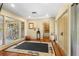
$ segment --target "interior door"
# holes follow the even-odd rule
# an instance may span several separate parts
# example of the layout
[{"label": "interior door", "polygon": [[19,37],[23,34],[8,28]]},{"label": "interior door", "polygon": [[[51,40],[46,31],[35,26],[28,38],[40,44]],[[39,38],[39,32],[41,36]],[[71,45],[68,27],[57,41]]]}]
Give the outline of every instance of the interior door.
[{"label": "interior door", "polygon": [[46,22],[44,23],[43,24],[43,35],[44,41],[47,41],[45,42],[49,41],[49,24],[50,23]]},{"label": "interior door", "polygon": [[63,15],[58,21],[59,21],[58,26],[58,30],[59,34],[58,34],[60,46],[61,46],[66,54],[67,54],[68,50],[68,43],[69,45],[68,40],[68,14],[67,13]]}]

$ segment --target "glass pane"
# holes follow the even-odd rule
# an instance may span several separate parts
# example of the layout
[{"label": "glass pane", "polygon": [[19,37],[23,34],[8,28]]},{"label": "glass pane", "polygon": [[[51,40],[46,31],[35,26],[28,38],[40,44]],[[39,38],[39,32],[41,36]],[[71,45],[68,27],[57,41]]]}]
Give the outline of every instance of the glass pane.
[{"label": "glass pane", "polygon": [[3,16],[0,16],[0,45],[2,45],[3,35]]},{"label": "glass pane", "polygon": [[24,38],[24,22],[21,22],[21,38]]},{"label": "glass pane", "polygon": [[15,32],[14,30],[15,34],[13,35],[15,35],[15,39],[19,39],[19,21],[17,21],[15,27]]},{"label": "glass pane", "polygon": [[14,40],[18,39],[19,37],[19,22],[17,21],[14,20],[16,19],[8,18],[7,17],[6,24],[7,25],[6,28],[7,26],[6,31],[6,43],[9,43],[13,41]]}]

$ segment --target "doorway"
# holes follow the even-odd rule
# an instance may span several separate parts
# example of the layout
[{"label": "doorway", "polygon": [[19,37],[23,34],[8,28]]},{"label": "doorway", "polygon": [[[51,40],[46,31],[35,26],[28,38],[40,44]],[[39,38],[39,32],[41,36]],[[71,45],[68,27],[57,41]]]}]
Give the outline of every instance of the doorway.
[{"label": "doorway", "polygon": [[50,30],[49,27],[49,23],[48,22],[44,22],[43,25],[43,40],[46,42],[50,41],[49,40],[49,36],[50,38],[49,34]]}]

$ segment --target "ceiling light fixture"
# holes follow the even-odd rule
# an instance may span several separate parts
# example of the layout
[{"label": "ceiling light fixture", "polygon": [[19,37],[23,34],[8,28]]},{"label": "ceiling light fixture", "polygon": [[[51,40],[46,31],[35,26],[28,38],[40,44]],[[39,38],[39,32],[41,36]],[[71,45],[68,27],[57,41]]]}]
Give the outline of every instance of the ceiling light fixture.
[{"label": "ceiling light fixture", "polygon": [[49,17],[48,13],[47,15],[46,13],[46,17]]},{"label": "ceiling light fixture", "polygon": [[10,6],[14,8],[16,6],[14,4],[10,4],[12,5]]},{"label": "ceiling light fixture", "polygon": [[28,17],[31,18],[31,16]]}]

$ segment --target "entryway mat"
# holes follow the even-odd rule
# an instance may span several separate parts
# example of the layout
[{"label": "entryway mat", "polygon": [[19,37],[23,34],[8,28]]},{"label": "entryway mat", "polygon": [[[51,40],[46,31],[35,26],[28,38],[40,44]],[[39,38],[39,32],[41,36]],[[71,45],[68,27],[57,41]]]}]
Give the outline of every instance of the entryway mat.
[{"label": "entryway mat", "polygon": [[48,44],[43,43],[39,43],[29,42],[23,42],[23,43],[15,47],[15,49],[19,49],[28,50],[36,51],[48,53]]}]

